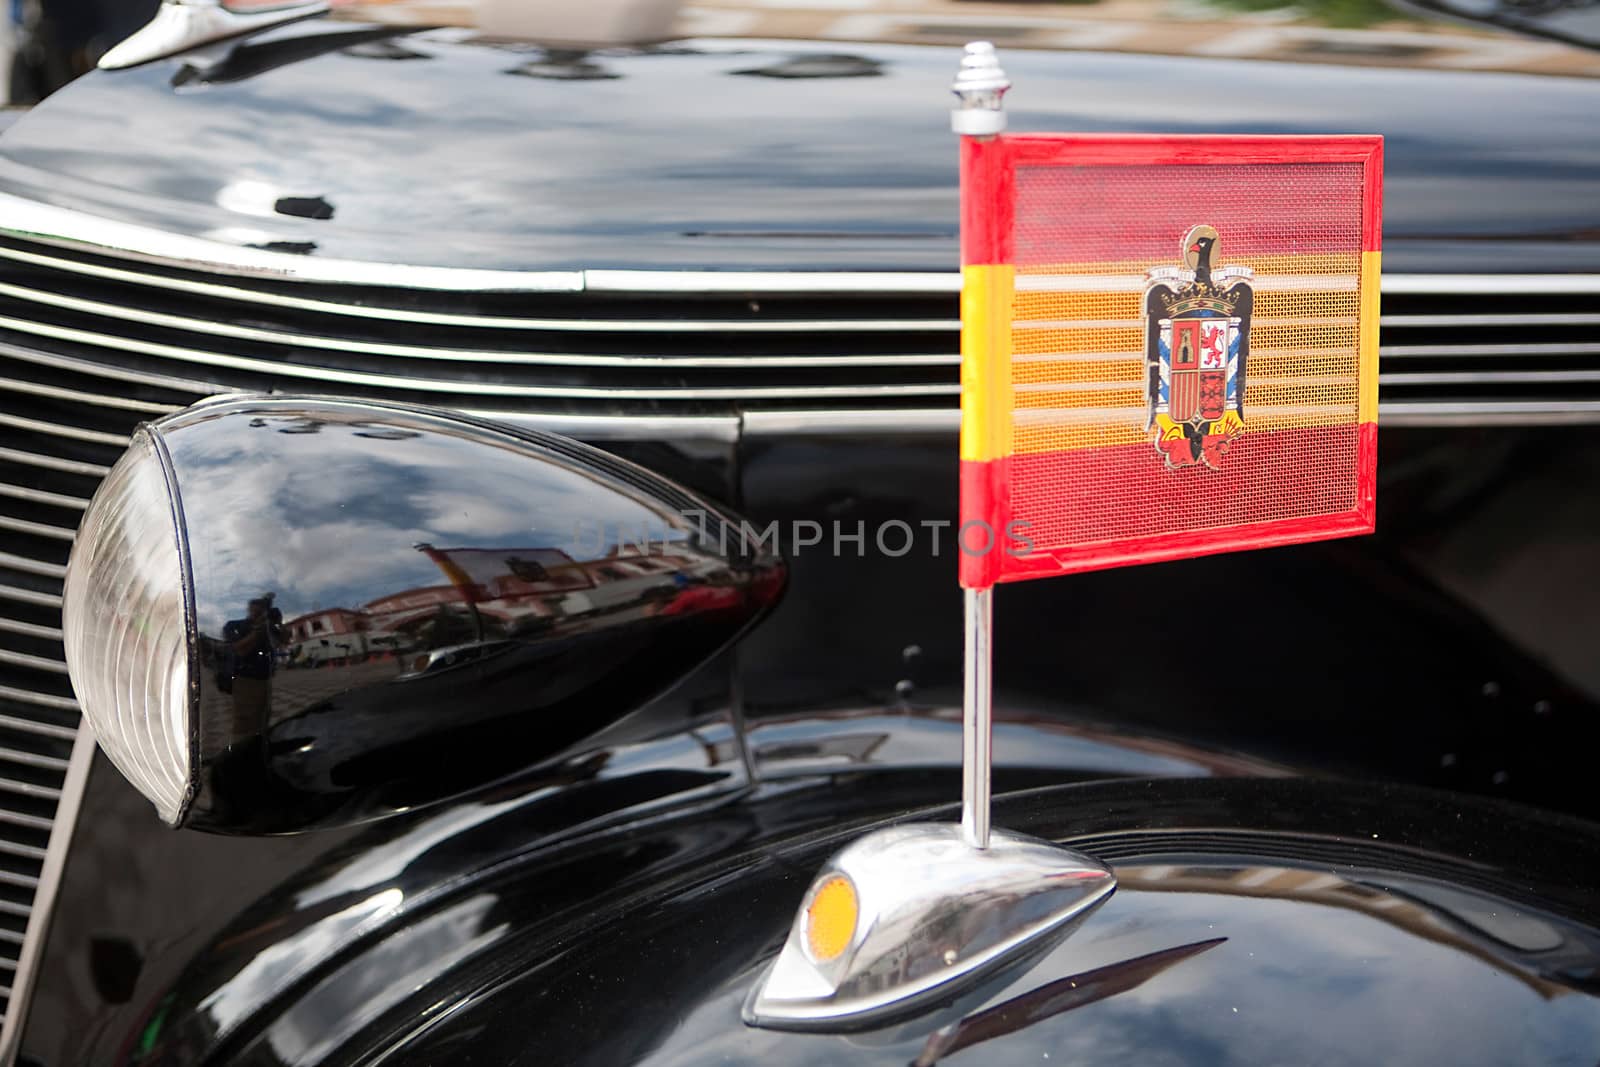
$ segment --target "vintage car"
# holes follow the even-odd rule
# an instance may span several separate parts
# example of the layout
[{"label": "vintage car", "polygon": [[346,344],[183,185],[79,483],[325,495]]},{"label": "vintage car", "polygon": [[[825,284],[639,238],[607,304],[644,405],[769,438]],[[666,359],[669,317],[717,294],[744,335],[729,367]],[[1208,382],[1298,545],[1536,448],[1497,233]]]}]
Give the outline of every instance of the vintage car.
[{"label": "vintage car", "polygon": [[[593,45],[521,26],[473,26],[462,5],[377,5],[324,17],[171,0],[152,26],[0,133],[0,958],[4,1062],[33,1065],[653,1063],[1596,1063],[1600,1054],[1600,805],[1592,784],[1600,725],[1600,57],[1582,48],[1593,9],[1344,3],[1262,11],[1264,5],[700,4],[662,41]],[[954,559],[958,369],[957,179],[948,90],[963,40],[982,35],[1003,45],[1013,130],[1383,134],[1387,145],[1377,535],[1032,582],[995,597],[995,826],[1069,846],[1117,890],[1085,897],[1058,938],[955,991],[842,1024],[762,1014],[762,981],[863,834],[952,819],[961,784],[962,612]],[[932,864],[890,872],[908,895],[949,874]],[[93,735],[78,697],[114,711]]]}]

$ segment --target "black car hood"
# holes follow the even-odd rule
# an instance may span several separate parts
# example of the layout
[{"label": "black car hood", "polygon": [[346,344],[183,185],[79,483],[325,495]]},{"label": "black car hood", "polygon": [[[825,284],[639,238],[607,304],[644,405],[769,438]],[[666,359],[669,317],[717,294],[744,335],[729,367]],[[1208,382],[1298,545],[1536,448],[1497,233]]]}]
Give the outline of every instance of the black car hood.
[{"label": "black car hood", "polygon": [[[620,268],[950,270],[957,261],[955,144],[946,119],[956,52],[946,47],[709,41],[575,57],[482,42],[463,31],[409,32],[314,20],[203,54],[88,76],[57,93],[0,138],[0,189],[102,217],[219,242],[347,260],[522,270]],[[1322,133],[1379,133],[1386,136],[1386,269],[1412,272],[1600,271],[1600,141],[1593,137],[1600,79],[1152,56],[1012,51],[1004,57],[1017,86],[1009,98],[1013,130]]]},{"label": "black car hood", "polygon": [[[1406,788],[1281,779],[1112,782],[1059,787],[999,799],[996,820],[1010,828],[1067,841],[1113,865],[1121,884],[1114,896],[1036,966],[996,988],[939,1036],[940,1017],[847,1037],[752,1030],[740,1022],[740,1004],[783,940],[806,886],[826,855],[860,832],[857,826],[764,844],[753,830],[760,799],[595,846],[493,892],[483,884],[361,954],[268,1020],[233,1062],[281,1065],[314,1063],[348,1040],[383,1064],[835,1064],[1124,1062],[1150,1064],[1595,1062],[1600,1053],[1600,906],[1585,874],[1600,868],[1600,833],[1590,824],[1501,804]],[[562,899],[607,854],[639,870],[624,894],[564,912],[533,907],[538,898]],[[670,876],[657,863],[671,850],[692,861]],[[495,948],[463,963],[472,945]]]}]

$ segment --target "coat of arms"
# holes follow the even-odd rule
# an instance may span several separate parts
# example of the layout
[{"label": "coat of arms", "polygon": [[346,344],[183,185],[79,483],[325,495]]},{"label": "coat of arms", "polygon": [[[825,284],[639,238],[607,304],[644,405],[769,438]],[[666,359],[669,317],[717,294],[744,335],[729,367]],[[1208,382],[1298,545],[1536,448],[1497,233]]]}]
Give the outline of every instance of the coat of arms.
[{"label": "coat of arms", "polygon": [[1219,469],[1232,442],[1243,432],[1245,383],[1253,293],[1250,268],[1215,266],[1221,246],[1216,228],[1198,224],[1182,240],[1184,268],[1165,267],[1149,270],[1145,298],[1148,430],[1170,469],[1199,465]]}]

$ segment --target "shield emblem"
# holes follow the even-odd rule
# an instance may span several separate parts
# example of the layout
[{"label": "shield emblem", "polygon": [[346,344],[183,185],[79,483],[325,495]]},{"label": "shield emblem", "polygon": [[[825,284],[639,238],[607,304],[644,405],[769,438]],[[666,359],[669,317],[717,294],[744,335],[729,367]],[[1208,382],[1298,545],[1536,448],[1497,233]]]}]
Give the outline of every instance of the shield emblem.
[{"label": "shield emblem", "polygon": [[1191,316],[1176,316],[1160,321],[1162,375],[1166,383],[1167,403],[1159,406],[1176,423],[1221,418],[1229,401],[1228,370],[1234,335],[1240,323],[1239,319],[1202,312]]}]

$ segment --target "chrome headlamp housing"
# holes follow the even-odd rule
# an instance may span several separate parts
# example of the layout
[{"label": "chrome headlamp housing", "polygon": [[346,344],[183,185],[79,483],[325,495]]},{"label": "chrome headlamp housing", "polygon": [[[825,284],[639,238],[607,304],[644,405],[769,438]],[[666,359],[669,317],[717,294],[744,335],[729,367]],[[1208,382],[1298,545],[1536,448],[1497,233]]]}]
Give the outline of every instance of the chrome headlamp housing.
[{"label": "chrome headlamp housing", "polygon": [[582,743],[651,702],[741,634],[782,593],[783,564],[746,535],[747,525],[642,468],[568,439],[442,411],[365,401],[287,397],[214,399],[140,428],[85,512],[68,566],[63,607],[66,660],[86,720],[111,760],[169,824],[232,833],[283,833],[365,820],[443,800],[534,767],[570,777]]}]

